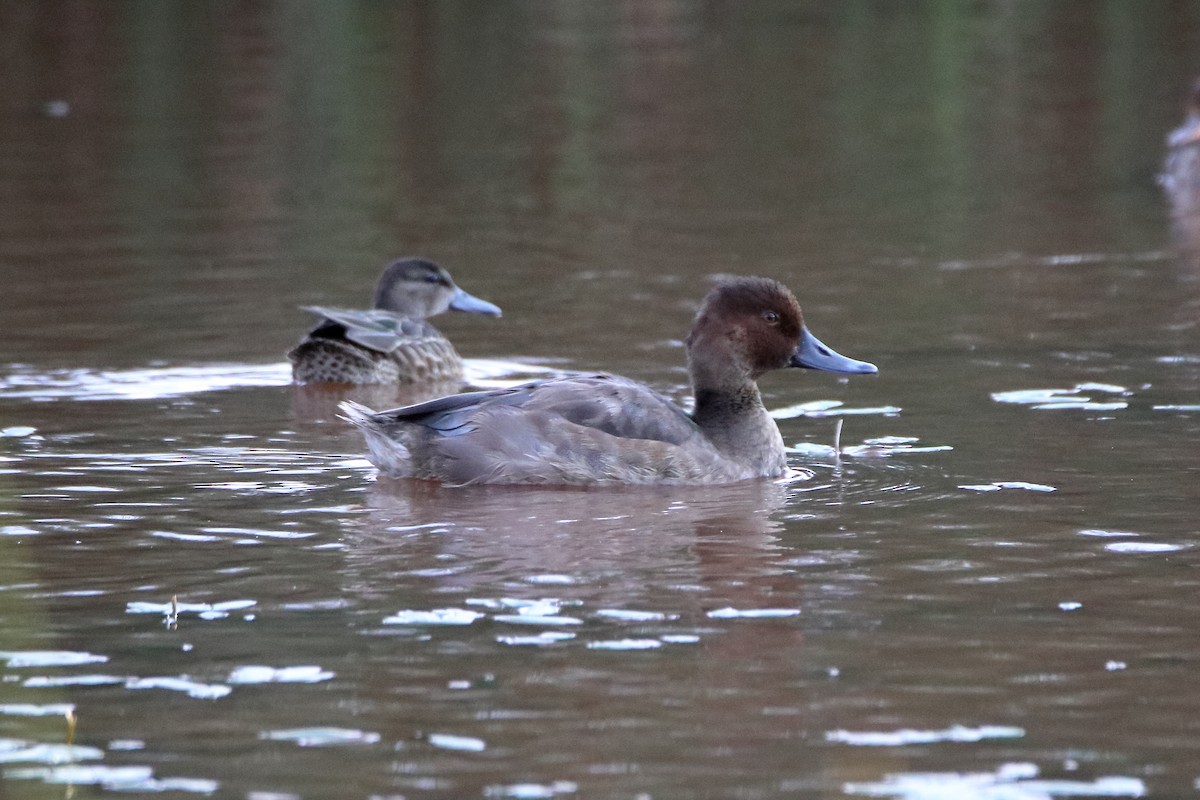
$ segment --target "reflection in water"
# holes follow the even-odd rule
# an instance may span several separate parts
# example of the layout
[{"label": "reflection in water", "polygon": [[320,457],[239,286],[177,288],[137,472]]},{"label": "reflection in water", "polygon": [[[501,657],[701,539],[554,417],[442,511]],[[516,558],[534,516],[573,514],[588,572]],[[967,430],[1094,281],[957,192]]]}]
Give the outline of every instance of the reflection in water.
[{"label": "reflection in water", "polygon": [[[703,587],[702,604],[734,605],[734,597],[708,595],[734,579],[749,581],[738,592],[749,605],[763,605],[779,569],[770,561],[778,555],[778,525],[769,515],[784,504],[788,487],[772,482],[750,482],[707,492],[688,490],[528,490],[473,487],[450,489],[426,482],[381,480],[373,485],[368,496],[370,513],[347,546],[347,565],[366,591],[388,585],[387,575],[429,574],[465,593],[478,583],[512,585],[528,598],[551,587],[573,601],[583,598],[604,607],[636,607],[645,590],[644,575],[653,574],[659,579],[669,572],[680,586]],[[678,609],[658,608],[648,610],[676,613]]]},{"label": "reflection in water", "polygon": [[[438,653],[455,653],[466,682],[457,694],[488,695],[496,716],[453,716],[438,723],[491,751],[493,719],[525,731],[506,739],[551,775],[558,741],[569,742],[573,759],[622,771],[633,766],[623,730],[658,729],[662,736],[687,738],[702,751],[720,740],[759,767],[795,757],[795,749],[771,742],[801,721],[803,701],[789,692],[764,691],[760,702],[777,710],[766,720],[746,721],[740,711],[749,698],[761,694],[751,676],[770,682],[803,669],[805,589],[776,516],[788,501],[789,486],[775,483],[749,483],[706,490],[532,490],[503,487],[446,488],[422,482],[378,482],[366,496],[369,512],[347,530],[343,576],[345,591],[365,607],[393,607],[393,618],[367,620],[365,631],[407,652],[418,672]],[[390,661],[381,661],[363,677],[377,703],[395,690],[396,672]],[[674,764],[651,753],[634,758],[652,786],[680,779]],[[623,656],[655,660],[644,665],[659,675],[654,697],[647,697]],[[563,716],[547,698],[564,691],[592,710],[584,719]],[[411,607],[411,597],[424,597],[442,610]],[[736,780],[743,768],[722,767],[725,780]],[[389,734],[410,740],[414,733],[392,725]]]},{"label": "reflection in water", "polygon": [[152,367],[122,371],[112,370],[99,371],[85,368],[47,371],[38,371],[26,365],[13,365],[6,375],[0,376],[0,398],[18,398],[39,401],[62,399],[85,400],[139,400],[176,397],[203,392],[245,387],[286,385],[291,380],[287,364],[251,365],[229,364],[180,367]]}]

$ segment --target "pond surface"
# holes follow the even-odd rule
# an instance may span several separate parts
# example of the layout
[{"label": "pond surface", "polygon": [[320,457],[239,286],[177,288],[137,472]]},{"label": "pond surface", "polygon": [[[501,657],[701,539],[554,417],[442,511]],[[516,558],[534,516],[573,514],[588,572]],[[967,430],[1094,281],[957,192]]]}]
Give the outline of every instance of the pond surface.
[{"label": "pond surface", "polygon": [[[0,270],[5,338],[0,358],[0,767],[6,799],[161,794],[248,798],[1012,798],[1194,796],[1200,771],[1200,275],[1186,220],[1173,220],[1155,179],[1200,53],[1200,8],[1190,4],[1055,2],[913,3],[7,3],[0,6]],[[456,489],[375,479],[359,437],[333,414],[337,393],[290,388],[283,354],[312,322],[298,305],[363,306],[383,263],[409,253],[443,262],[467,290],[505,308],[502,320],[448,314],[436,321],[468,359],[471,383],[488,387],[560,370],[609,369],[686,397],[681,340],[714,274],[771,274],[796,290],[814,333],[844,353],[879,364],[876,378],[779,372],[761,384],[792,453],[792,479],[703,490]]]}]

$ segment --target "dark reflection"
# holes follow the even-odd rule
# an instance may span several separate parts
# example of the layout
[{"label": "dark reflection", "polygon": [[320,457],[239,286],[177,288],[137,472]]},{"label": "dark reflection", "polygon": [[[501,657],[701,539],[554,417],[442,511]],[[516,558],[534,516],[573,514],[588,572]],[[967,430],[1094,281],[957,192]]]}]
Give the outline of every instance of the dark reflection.
[{"label": "dark reflection", "polygon": [[[789,486],[760,482],[698,490],[553,490],[498,487],[443,488],[433,483],[380,481],[367,494],[367,513],[346,530],[343,573],[344,591],[363,607],[426,610],[432,604],[478,611],[485,617],[467,626],[383,625],[369,618],[362,632],[391,644],[375,653],[361,679],[373,703],[397,709],[384,734],[412,744],[415,773],[452,774],[466,791],[487,785],[458,770],[452,760],[419,746],[425,725],[439,725],[487,739],[489,714],[432,718],[435,706],[455,701],[455,692],[421,677],[441,655],[453,653],[474,708],[493,708],[506,723],[508,745],[543,773],[560,759],[641,772],[650,786],[693,779],[700,762],[684,767],[656,745],[635,753],[628,748],[627,731],[638,730],[687,742],[694,754],[719,747],[722,767],[713,778],[720,785],[743,785],[755,769],[798,769],[813,757],[787,741],[806,720],[804,693],[791,687],[811,679],[802,624],[806,589],[791,561],[798,550],[781,539],[784,530],[775,517],[788,501]],[[507,624],[501,615],[520,612],[519,602],[550,602],[579,625],[555,625],[552,615],[539,625]],[[562,715],[553,697],[564,694],[589,712],[581,717]],[[538,645],[516,645],[514,638],[546,632],[563,637]],[[610,610],[661,615],[647,620],[606,618]],[[632,650],[605,652],[608,643],[632,643]],[[769,710],[766,716],[744,714],[747,703]],[[422,703],[406,700],[419,685],[426,694]],[[781,616],[752,618],[757,611]]]},{"label": "dark reflection", "polygon": [[369,488],[368,515],[354,525],[346,554],[347,568],[365,592],[388,591],[388,575],[412,575],[428,569],[450,568],[438,583],[467,590],[475,584],[521,586],[535,594],[548,588],[538,583],[540,575],[564,576],[563,592],[622,607],[645,599],[647,575],[660,582],[668,572],[674,580],[703,587],[702,605],[733,601],[725,595],[708,596],[709,591],[727,592],[730,582],[748,581],[737,593],[753,605],[761,605],[777,588],[780,525],[770,515],[785,503],[787,487],[771,482],[750,482],[712,489],[568,490],[485,487],[446,488],[430,482],[379,480]]}]

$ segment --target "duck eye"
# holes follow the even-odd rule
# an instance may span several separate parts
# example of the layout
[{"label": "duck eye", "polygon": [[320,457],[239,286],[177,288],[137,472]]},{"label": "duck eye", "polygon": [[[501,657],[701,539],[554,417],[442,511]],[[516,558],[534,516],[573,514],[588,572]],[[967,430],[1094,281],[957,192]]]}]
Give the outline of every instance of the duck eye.
[{"label": "duck eye", "polygon": [[762,317],[766,322],[772,325],[775,325],[779,323],[780,317],[778,313],[774,311],[769,310],[763,312]]}]

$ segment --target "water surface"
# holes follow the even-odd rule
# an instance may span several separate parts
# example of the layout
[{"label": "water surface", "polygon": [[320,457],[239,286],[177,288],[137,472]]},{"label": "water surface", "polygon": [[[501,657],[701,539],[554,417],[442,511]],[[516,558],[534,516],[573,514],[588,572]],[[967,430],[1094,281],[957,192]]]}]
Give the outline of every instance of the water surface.
[{"label": "water surface", "polygon": [[[1199,613],[1200,274],[1186,220],[1173,220],[1154,180],[1200,45],[1200,13],[1186,4],[686,3],[289,4],[15,3],[0,5],[0,256],[6,344],[0,355],[0,762],[5,798],[165,793],[249,798],[390,797],[806,797],[997,798],[1191,796],[1200,777]],[[796,468],[789,480],[694,490],[451,489],[375,479],[359,437],[332,413],[340,394],[291,388],[283,354],[312,321],[296,306],[365,304],[381,265],[405,253],[438,259],[468,290],[505,308],[502,320],[448,315],[436,321],[468,359],[470,383],[485,387],[576,368],[618,371],[685,398],[682,337],[715,274],[772,274],[797,290],[811,328],[832,347],[880,365],[873,379],[780,372],[762,381]],[[386,390],[367,394],[379,406],[410,399]]]}]

